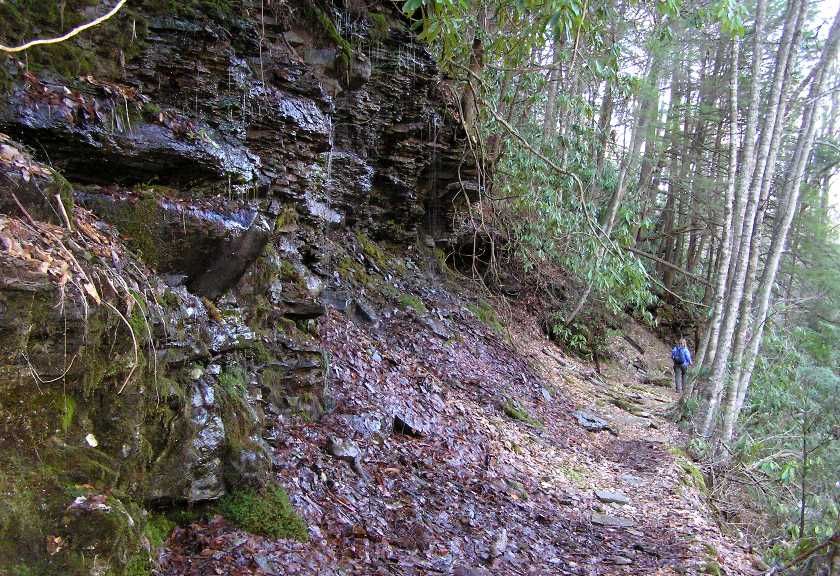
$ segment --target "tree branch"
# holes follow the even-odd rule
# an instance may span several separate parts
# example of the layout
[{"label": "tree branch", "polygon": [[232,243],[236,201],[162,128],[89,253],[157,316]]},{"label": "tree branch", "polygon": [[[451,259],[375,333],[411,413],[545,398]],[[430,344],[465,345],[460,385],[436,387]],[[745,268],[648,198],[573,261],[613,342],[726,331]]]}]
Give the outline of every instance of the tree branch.
[{"label": "tree branch", "polygon": [[636,254],[655,261],[692,279],[697,281],[706,286],[711,287],[712,285],[703,278],[696,275],[683,268],[671,263],[652,254],[640,250],[633,247],[628,246],[623,248],[635,254]]},{"label": "tree branch", "polygon": [[8,53],[15,53],[22,52],[37,45],[47,45],[59,43],[69,39],[88,29],[96,26],[109,19],[113,16],[120,10],[127,0],[119,0],[119,2],[107,13],[99,17],[94,20],[77,27],[62,36],[56,38],[42,39],[35,39],[15,47],[11,47],[0,44],[0,51]]}]

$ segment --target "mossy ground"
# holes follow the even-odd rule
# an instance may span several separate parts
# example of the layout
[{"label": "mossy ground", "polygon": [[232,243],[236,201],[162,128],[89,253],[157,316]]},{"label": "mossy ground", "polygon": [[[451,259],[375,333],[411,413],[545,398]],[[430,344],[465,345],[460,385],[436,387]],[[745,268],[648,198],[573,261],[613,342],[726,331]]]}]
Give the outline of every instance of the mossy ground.
[{"label": "mossy ground", "polygon": [[418,297],[407,293],[400,294],[399,302],[403,307],[412,309],[421,314],[426,314],[428,310],[424,302]]},{"label": "mossy ground", "polygon": [[506,329],[498,317],[495,310],[490,304],[484,301],[477,302],[479,303],[467,305],[468,310],[482,322],[498,334],[503,334]]},{"label": "mossy ground", "polygon": [[241,490],[222,498],[218,504],[218,510],[227,520],[246,531],[279,539],[293,539],[301,541],[308,541],[308,533],[306,525],[302,518],[296,513],[282,487],[275,485],[260,492],[253,490]]},{"label": "mossy ground", "polygon": [[372,240],[360,231],[354,233],[364,255],[374,264],[379,268],[385,270],[389,265],[389,259],[383,250]]},{"label": "mossy ground", "polygon": [[542,429],[544,426],[542,422],[533,416],[523,407],[518,403],[508,399],[503,402],[502,407],[505,414],[514,419],[536,427]]}]

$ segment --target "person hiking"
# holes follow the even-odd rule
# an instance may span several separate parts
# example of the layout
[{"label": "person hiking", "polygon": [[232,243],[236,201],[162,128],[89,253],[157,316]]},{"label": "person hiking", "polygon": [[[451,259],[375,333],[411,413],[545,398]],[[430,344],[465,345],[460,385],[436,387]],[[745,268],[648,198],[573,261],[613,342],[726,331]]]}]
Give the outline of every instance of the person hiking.
[{"label": "person hiking", "polygon": [[687,367],[693,364],[690,352],[685,338],[681,338],[677,346],[673,347],[671,354],[674,366],[675,382],[677,392],[681,393],[685,384],[686,374]]}]

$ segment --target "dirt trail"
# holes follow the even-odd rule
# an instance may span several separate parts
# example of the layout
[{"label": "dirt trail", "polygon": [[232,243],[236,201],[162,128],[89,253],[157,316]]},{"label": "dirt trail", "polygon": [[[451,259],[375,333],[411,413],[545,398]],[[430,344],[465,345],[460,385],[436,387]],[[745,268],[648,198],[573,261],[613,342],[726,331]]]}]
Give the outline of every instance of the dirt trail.
[{"label": "dirt trail", "polygon": [[[754,574],[747,554],[719,531],[701,497],[701,487],[688,461],[672,449],[679,444],[679,432],[663,416],[675,398],[669,389],[641,384],[644,374],[665,373],[669,360],[668,347],[634,323],[624,330],[645,353],[640,355],[624,338],[617,338],[601,376],[587,363],[568,356],[541,336],[525,304],[511,312],[517,324],[502,335],[481,323],[451,293],[417,287],[429,311],[385,309],[378,324],[354,322],[331,310],[322,326],[322,339],[330,349],[336,408],[320,422],[280,421],[273,437],[277,476],[310,526],[311,542],[273,541],[234,530],[220,518],[175,531],[163,560],[163,574],[312,574],[478,575]],[[325,448],[330,436],[359,448],[358,467],[329,455]],[[616,434],[585,431],[572,414],[581,408],[605,419]],[[626,505],[599,502],[594,490],[621,492],[630,500]]]}]

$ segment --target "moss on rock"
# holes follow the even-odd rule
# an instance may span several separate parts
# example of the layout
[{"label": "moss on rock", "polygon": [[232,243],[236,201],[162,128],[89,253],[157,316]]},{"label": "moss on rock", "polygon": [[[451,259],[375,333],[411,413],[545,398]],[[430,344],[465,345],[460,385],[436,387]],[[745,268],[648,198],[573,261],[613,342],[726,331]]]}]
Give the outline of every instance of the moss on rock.
[{"label": "moss on rock", "polygon": [[542,422],[533,416],[518,403],[510,399],[506,399],[501,406],[506,415],[514,419],[536,427],[542,429],[544,426]]},{"label": "moss on rock", "polygon": [[406,293],[400,295],[399,303],[404,307],[412,309],[421,314],[426,314],[428,310],[423,301],[419,297]]},{"label": "moss on rock", "polygon": [[285,491],[278,484],[260,492],[250,489],[240,490],[224,497],[219,501],[218,510],[226,519],[235,525],[251,533],[264,535],[279,539],[293,539],[301,541],[308,541],[308,532],[305,522],[296,512],[292,506]]}]

